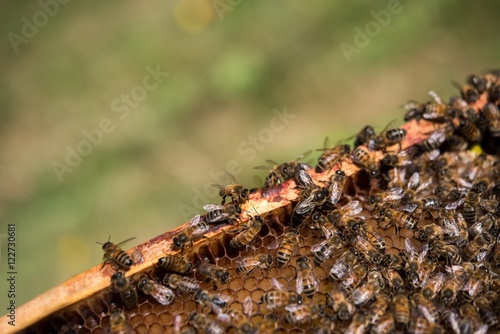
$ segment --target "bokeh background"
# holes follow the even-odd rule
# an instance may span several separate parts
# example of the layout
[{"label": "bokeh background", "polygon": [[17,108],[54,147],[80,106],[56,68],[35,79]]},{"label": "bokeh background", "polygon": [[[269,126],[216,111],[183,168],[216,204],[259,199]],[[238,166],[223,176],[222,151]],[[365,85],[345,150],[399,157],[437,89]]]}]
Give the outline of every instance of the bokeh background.
[{"label": "bokeh background", "polygon": [[[139,3],[135,1],[107,2],[70,2],[51,7],[53,15],[44,22],[39,2],[1,2],[0,7],[1,51],[0,104],[0,209],[2,252],[1,282],[5,277],[7,223],[17,224],[17,301],[18,305],[100,262],[103,254],[96,241],[119,241],[135,236],[126,249],[177,226],[202,209],[201,204],[220,201],[208,185],[215,182],[210,173],[221,173],[228,163],[241,169],[234,176],[249,188],[255,186],[254,176],[266,174],[252,169],[270,158],[280,162],[291,160],[309,149],[321,148],[326,135],[334,142],[345,140],[368,123],[381,129],[394,119],[401,120],[407,100],[427,101],[430,88],[445,98],[457,93],[450,81],[464,81],[466,75],[499,67],[500,56],[498,3],[442,1],[337,2],[319,1],[313,4],[300,1],[174,0]],[[76,164],[58,177],[53,163],[67,164],[68,148],[75,150],[86,138],[83,132],[99,128],[104,119],[113,129]],[[122,96],[140,91],[147,69],[158,69],[169,74],[136,105],[123,109]],[[368,27],[372,36],[347,59],[340,44],[355,46],[356,29],[364,30]],[[275,109],[293,115],[279,131],[270,131]],[[387,11],[391,3],[399,10],[382,26],[377,24],[371,11]],[[36,17],[39,26],[35,34],[25,26]],[[0,291],[2,304],[7,292]]]}]

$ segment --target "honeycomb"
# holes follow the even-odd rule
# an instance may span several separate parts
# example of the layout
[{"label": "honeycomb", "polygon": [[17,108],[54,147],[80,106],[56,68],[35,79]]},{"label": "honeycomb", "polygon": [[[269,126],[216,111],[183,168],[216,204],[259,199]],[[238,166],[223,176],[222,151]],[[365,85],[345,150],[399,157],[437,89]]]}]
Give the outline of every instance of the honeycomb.
[{"label": "honeycomb", "polygon": [[[162,252],[182,256],[193,264],[193,270],[183,275],[199,282],[199,288],[226,300],[228,305],[213,309],[195,302],[195,292],[175,291],[175,301],[169,305],[163,305],[137,288],[137,301],[131,309],[126,307],[118,294],[107,288],[46,316],[26,329],[26,333],[257,333],[495,333],[499,332],[500,280],[499,206],[500,174],[498,153],[500,130],[500,116],[498,111],[500,82],[498,73],[493,71],[480,76],[470,77],[459,98],[452,98],[448,104],[438,101],[408,107],[405,139],[373,151],[374,137],[360,145],[369,157],[361,161],[352,156],[341,157],[325,172],[303,171],[275,186],[250,190],[250,200],[244,204],[240,223],[211,225],[211,233],[182,250],[166,249]],[[269,268],[258,268],[248,273],[236,271],[242,258],[263,254],[276,256],[284,234],[297,230],[299,242],[286,266],[278,267],[274,261]],[[262,216],[263,226],[248,246],[236,248],[229,245],[235,234],[231,230],[246,223],[254,209]],[[281,289],[287,294],[298,293],[302,298],[302,304],[288,303],[272,308],[262,301],[264,294]],[[161,285],[166,271],[154,265],[138,271],[131,270],[130,281],[134,287],[144,276]],[[198,268],[207,261],[228,271],[231,279],[224,284],[207,279]],[[343,259],[344,254],[355,254],[341,280],[330,277],[330,270]],[[329,198],[337,169],[345,172],[346,180],[335,200]],[[328,190],[327,198],[301,211],[313,192],[310,188]],[[338,237],[322,262],[315,263],[315,256],[332,236]],[[125,315],[121,330],[111,329],[112,315],[122,309]],[[343,219],[335,220],[333,213],[349,206],[359,200],[356,212],[343,213]],[[388,153],[397,155],[401,160],[397,166],[382,162]],[[351,287],[349,279],[356,278],[354,267],[364,268],[366,275],[361,275]],[[367,231],[372,231],[386,243],[384,248],[370,238]],[[389,270],[403,280],[400,285],[388,275]],[[311,270],[299,270],[305,256]],[[319,223],[312,219],[315,213],[327,219]],[[312,288],[309,299],[307,280],[311,276]],[[339,295],[345,298],[345,305],[334,298]],[[385,133],[376,140],[389,140]],[[427,289],[436,281],[435,290]],[[302,290],[298,282],[306,281]],[[393,259],[401,259],[400,265]],[[310,175],[311,181],[303,173]]]}]

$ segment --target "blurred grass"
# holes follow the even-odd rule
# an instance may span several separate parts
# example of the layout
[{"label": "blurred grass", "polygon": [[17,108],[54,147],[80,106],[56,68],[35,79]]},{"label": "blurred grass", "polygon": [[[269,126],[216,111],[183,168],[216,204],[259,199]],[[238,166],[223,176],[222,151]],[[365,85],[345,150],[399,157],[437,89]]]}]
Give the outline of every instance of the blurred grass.
[{"label": "blurred grass", "polygon": [[[193,203],[195,192],[214,182],[208,173],[222,171],[230,160],[235,160],[243,171],[235,176],[243,183],[253,187],[254,167],[271,158],[278,161],[291,160],[309,149],[321,147],[326,135],[334,141],[345,139],[367,124],[383,127],[392,120],[402,118],[402,104],[411,99],[428,101],[427,90],[434,89],[445,98],[456,93],[449,81],[463,81],[467,74],[498,67],[500,48],[497,38],[499,4],[483,3],[480,7],[473,3],[401,1],[402,10],[348,64],[339,47],[340,42],[353,44],[355,26],[363,28],[373,18],[369,12],[385,9],[388,3],[368,4],[360,2],[340,3],[321,1],[313,5],[298,1],[258,2],[243,1],[231,8],[221,19],[214,9],[214,0],[178,0],[170,2],[153,1],[139,7],[136,2],[73,2],[60,6],[58,13],[15,53],[7,37],[9,31],[21,35],[22,17],[32,18],[40,8],[35,1],[0,4],[0,28],[5,37],[1,46],[0,112],[3,120],[0,124],[0,213],[2,242],[9,222],[17,225],[18,305],[23,303],[63,281],[99,263],[103,254],[95,241],[103,242],[110,235],[115,243],[136,235],[128,248],[183,223],[188,218],[178,209],[183,205],[201,212]],[[54,161],[64,163],[67,145],[74,149],[84,137],[81,130],[97,128],[103,118],[111,119],[116,128],[71,172],[60,183],[51,167]],[[148,67],[157,67],[171,74],[122,120],[111,109],[112,102],[141,83]],[[296,117],[251,159],[238,148],[269,125],[273,109],[285,108]],[[206,199],[214,203],[219,200],[216,196]]]}]

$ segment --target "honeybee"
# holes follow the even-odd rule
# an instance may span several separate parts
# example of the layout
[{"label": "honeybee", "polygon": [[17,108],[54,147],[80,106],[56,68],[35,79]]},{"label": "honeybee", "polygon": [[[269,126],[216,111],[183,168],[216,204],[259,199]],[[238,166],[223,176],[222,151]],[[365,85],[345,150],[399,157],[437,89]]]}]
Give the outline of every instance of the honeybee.
[{"label": "honeybee", "polygon": [[193,241],[194,241],[202,237],[209,229],[209,225],[203,221],[200,220],[200,216],[196,215],[190,220],[185,229],[174,236],[173,241],[172,250],[183,249],[187,246],[192,245]]},{"label": "honeybee", "polygon": [[320,206],[327,200],[328,196],[328,191],[324,188],[318,186],[314,183],[312,179],[305,171],[301,170],[297,175],[298,186],[302,189],[301,199],[295,208],[293,212],[302,215],[311,212],[314,208]]},{"label": "honeybee", "polygon": [[432,253],[438,256],[445,258],[447,264],[459,264],[462,260],[459,248],[457,246],[449,244],[441,240],[434,240],[432,243]]},{"label": "honeybee", "polygon": [[473,238],[480,234],[484,233],[485,232],[489,232],[492,228],[494,226],[498,224],[497,219],[493,214],[488,212],[484,215],[478,219],[478,221],[469,228],[469,233]]},{"label": "honeybee", "polygon": [[181,291],[187,293],[191,293],[190,294],[195,292],[200,288],[200,284],[197,280],[190,277],[182,276],[173,273],[171,274],[166,274],[163,279],[163,284],[173,289]]},{"label": "honeybee", "polygon": [[104,252],[103,259],[104,262],[101,269],[108,263],[116,270],[128,271],[134,263],[131,257],[124,251],[119,247],[129,241],[135,239],[135,237],[125,240],[117,244],[110,242],[110,235],[108,241],[104,243],[95,242],[101,244]]},{"label": "honeybee", "polygon": [[225,205],[225,200],[228,196],[232,198],[232,204],[244,204],[248,200],[249,194],[249,190],[237,182],[233,175],[232,175],[226,171],[224,174],[227,180],[229,180],[230,184],[225,186],[218,184],[212,184],[213,187],[220,189],[219,194],[222,198],[221,205]]},{"label": "honeybee", "polygon": [[296,283],[297,287],[297,292],[299,295],[303,292],[308,298],[312,298],[319,289],[319,283],[312,270],[309,259],[304,256],[298,258],[296,262],[297,266],[297,279]]},{"label": "honeybee", "polygon": [[479,257],[481,257],[481,253],[483,253],[482,258],[487,254],[484,253],[489,251],[495,243],[495,238],[489,233],[485,232],[478,235],[471,241],[463,247],[463,258],[465,261],[469,261],[473,259],[477,259],[480,261]]},{"label": "honeybee", "polygon": [[269,254],[257,254],[259,255],[250,256],[246,257],[239,261],[237,261],[236,272],[245,272],[247,275],[257,268],[259,268],[262,273],[262,269],[269,269],[272,264],[274,260],[273,256]]},{"label": "honeybee", "polygon": [[371,318],[370,320],[371,324],[376,324],[383,316],[388,308],[391,301],[391,297],[387,294],[385,293],[381,293],[377,295],[375,300],[371,306],[370,304],[369,311]]},{"label": "honeybee", "polygon": [[436,130],[425,140],[418,145],[418,146],[422,152],[431,152],[437,149],[448,139],[454,134],[455,128],[454,124],[451,122],[442,128]]},{"label": "honeybee", "polygon": [[[388,218],[392,225],[394,226],[396,233],[399,233],[399,229],[403,227],[408,230],[417,230],[418,221],[412,218],[409,214],[395,210],[391,208],[387,208],[383,207],[380,212],[380,217],[384,217]],[[386,229],[387,229],[391,226],[389,224]]]},{"label": "honeybee", "polygon": [[224,328],[215,321],[210,319],[205,314],[194,312],[190,314],[189,322],[194,328],[207,334],[221,334],[226,332]]},{"label": "honeybee", "polygon": [[421,290],[424,297],[432,301],[441,290],[444,283],[446,279],[446,275],[442,272],[438,272],[429,278],[425,284],[423,285],[422,290]]},{"label": "honeybee", "polygon": [[215,285],[216,282],[219,282],[220,284],[224,284],[228,283],[230,279],[230,275],[227,269],[218,266],[208,262],[210,261],[206,258],[200,265],[198,269],[201,274],[208,277],[213,283]]},{"label": "honeybee", "polygon": [[463,318],[460,324],[460,328],[462,333],[467,333],[471,332],[476,333],[486,333],[488,327],[483,322],[480,316],[476,310],[474,306],[469,303],[463,303],[459,308],[459,313]]},{"label": "honeybee", "polygon": [[307,322],[310,322],[314,320],[319,318],[324,312],[323,308],[321,304],[316,304],[311,306],[307,305],[300,305],[292,304],[285,307],[286,311],[288,312],[285,317],[285,322],[289,324],[303,324]]},{"label": "honeybee", "polygon": [[384,280],[380,272],[376,271],[371,271],[368,275],[368,279],[364,284],[352,291],[351,298],[355,305],[360,306],[358,305],[363,305],[373,298],[385,285]]},{"label": "honeybee", "polygon": [[144,293],[149,295],[156,299],[160,304],[165,305],[169,305],[173,303],[175,299],[175,295],[173,291],[167,287],[159,284],[153,281],[146,278],[142,278],[138,284],[138,288],[144,292]]},{"label": "honeybee", "polygon": [[327,216],[328,220],[333,223],[336,224],[344,217],[353,217],[359,214],[363,209],[359,205],[359,200],[355,200],[350,202],[338,209],[336,209],[330,212]]},{"label": "honeybee", "polygon": [[394,269],[395,270],[399,270],[403,268],[403,260],[401,256],[397,254],[386,254],[383,259],[381,263],[382,266],[386,268]]},{"label": "honeybee", "polygon": [[393,297],[394,309],[394,317],[397,325],[401,325],[407,328],[410,322],[410,305],[406,295],[402,294],[398,294]]},{"label": "honeybee", "polygon": [[460,85],[460,84],[456,82],[452,82],[452,83],[456,88],[460,90],[461,97],[466,101],[469,103],[475,103],[479,98],[480,93],[477,91],[473,85],[466,83],[468,84]]},{"label": "honeybee", "polygon": [[344,333],[347,334],[352,334],[365,333],[366,328],[369,324],[369,315],[367,311],[362,309],[359,309],[358,311],[354,313],[352,321]]},{"label": "honeybee", "polygon": [[372,225],[371,225],[367,223],[364,223],[360,225],[360,231],[363,236],[365,236],[368,241],[381,253],[385,253],[386,249],[386,245],[385,238],[380,235],[380,234],[376,232]]},{"label": "honeybee", "polygon": [[464,269],[458,266],[453,266],[452,268],[446,267],[446,271],[447,271],[454,276],[449,276],[447,280],[446,279],[444,283],[440,293],[440,301],[446,306],[448,306],[455,301],[458,293],[463,285],[463,275],[456,274],[460,272]]},{"label": "honeybee", "polygon": [[470,142],[478,142],[481,140],[482,136],[481,130],[471,121],[467,119],[463,118],[461,118],[459,124],[458,129],[463,136]]},{"label": "honeybee", "polygon": [[395,330],[395,320],[393,314],[389,312],[386,313],[380,317],[379,321],[375,323],[372,327],[370,331],[370,334],[389,334],[394,332]]},{"label": "honeybee", "polygon": [[354,253],[349,250],[347,250],[337,259],[330,270],[329,274],[329,278],[331,281],[338,280],[342,280],[344,276],[348,273],[349,269],[353,266],[357,259],[357,257]]},{"label": "honeybee", "polygon": [[129,308],[136,306],[137,302],[137,293],[135,288],[125,276],[122,272],[116,272],[111,278],[111,285],[113,292],[118,293],[125,306]]},{"label": "honeybee", "polygon": [[319,150],[324,151],[318,159],[318,163],[314,170],[318,173],[321,173],[327,170],[332,168],[342,160],[346,156],[350,153],[350,145],[339,145],[332,148],[326,148],[328,139],[326,137],[324,145],[325,148]]},{"label": "honeybee", "polygon": [[219,313],[227,309],[228,301],[231,299],[227,296],[216,295],[201,289],[196,291],[194,295],[194,300],[198,303],[204,307],[208,307],[214,311],[214,312]]},{"label": "honeybee", "polygon": [[109,319],[111,331],[112,334],[128,334],[133,333],[133,329],[132,328],[128,323],[127,321],[125,312],[121,309],[116,308],[111,314]]},{"label": "honeybee", "polygon": [[351,157],[353,162],[362,168],[367,171],[370,177],[375,177],[379,175],[380,171],[376,161],[372,158],[370,154],[360,147],[358,147],[352,152]]},{"label": "honeybee", "polygon": [[403,150],[395,154],[389,154],[385,155],[382,161],[383,164],[394,167],[404,167],[413,164],[413,156],[412,156],[415,151],[414,150],[406,149],[408,150]]},{"label": "honeybee", "polygon": [[405,241],[405,248],[404,255],[407,261],[405,266],[408,282],[413,288],[420,287],[421,283],[420,278],[420,265],[425,259],[429,250],[429,244],[424,244],[421,249],[420,254],[417,252],[410,239],[406,238]]},{"label": "honeybee", "polygon": [[387,190],[383,192],[379,192],[369,197],[368,202],[369,206],[374,206],[372,210],[375,210],[379,208],[380,204],[389,203],[393,205],[398,204],[402,201],[405,195],[402,188],[397,187],[393,188]]},{"label": "honeybee", "polygon": [[369,140],[368,147],[369,151],[381,150],[385,151],[386,147],[397,144],[399,145],[399,149],[401,150],[401,143],[404,138],[407,134],[407,130],[400,128],[392,128],[394,129],[384,130],[380,134]]},{"label": "honeybee", "polygon": [[382,271],[382,274],[387,281],[388,282],[388,286],[396,293],[401,293],[405,290],[404,283],[404,282],[399,273],[397,270],[391,268],[387,268]]},{"label": "honeybee", "polygon": [[420,293],[415,293],[411,296],[411,300],[415,307],[417,309],[432,323],[437,322],[439,319],[439,313],[437,309],[431,301],[430,301],[426,298]]},{"label": "honeybee", "polygon": [[436,239],[441,240],[444,238],[444,228],[436,224],[428,224],[419,229],[417,234],[416,236],[417,240],[422,241],[432,240]]},{"label": "honeybee", "polygon": [[466,299],[470,299],[475,297],[482,292],[484,286],[488,286],[490,279],[490,274],[489,270],[486,266],[482,265],[477,265],[470,263],[464,263],[463,266],[468,270],[469,274],[465,283],[461,290],[465,292],[464,293]]},{"label": "honeybee", "polygon": [[298,234],[297,230],[291,230],[285,234],[283,239],[278,249],[276,257],[276,265],[281,268],[288,264],[299,241]]},{"label": "honeybee", "polygon": [[327,239],[320,242],[320,243],[316,244],[311,247],[311,252],[315,253],[314,260],[315,265],[319,266],[328,258],[330,257],[333,252],[337,249],[341,248],[343,245],[342,238],[336,233],[322,225],[322,229]]},{"label": "honeybee", "polygon": [[229,223],[233,223],[238,220],[241,213],[241,207],[237,204],[230,204],[225,206],[221,205],[208,204],[203,207],[208,212],[206,215],[206,221],[209,223],[219,223],[223,221],[228,221]]},{"label": "honeybee", "polygon": [[334,173],[336,174],[331,177],[331,181],[328,191],[329,189],[330,197],[330,201],[332,204],[336,204],[339,200],[341,198],[346,181],[346,177],[345,173],[341,170],[338,170]]},{"label": "honeybee", "polygon": [[229,319],[231,323],[229,326],[236,329],[236,333],[241,334],[249,334],[256,333],[257,329],[250,322],[249,316],[251,315],[253,305],[251,297],[248,295],[243,303],[243,312],[235,310],[230,310],[229,315]]},{"label": "honeybee", "polygon": [[460,320],[458,314],[450,309],[445,308],[442,312],[442,317],[444,324],[448,327],[452,329],[455,334],[460,334],[461,332],[459,321]]},{"label": "honeybee", "polygon": [[372,138],[376,136],[376,133],[373,127],[368,125],[363,128],[356,136],[354,143],[354,147],[356,147],[362,145],[367,145]]},{"label": "honeybee", "polygon": [[360,257],[365,259],[369,263],[379,264],[382,260],[382,256],[378,251],[367,239],[360,235],[357,235],[352,242],[353,247],[352,251]]},{"label": "honeybee", "polygon": [[165,270],[183,274],[190,272],[192,269],[192,263],[187,260],[183,257],[174,255],[168,255],[170,256],[163,257],[159,259],[156,265],[158,267]]},{"label": "honeybee", "polygon": [[278,164],[277,162],[270,160],[266,160],[267,164],[268,163],[274,166],[273,167],[265,166],[261,166],[255,167],[255,169],[266,170],[268,171],[264,184],[264,187],[267,188],[275,186],[294,178],[297,173],[301,170],[308,170],[312,167],[306,163],[298,162],[308,156],[312,151],[308,151],[300,156],[294,161]]},{"label": "honeybee", "polygon": [[302,296],[296,293],[287,291],[275,278],[271,278],[272,283],[276,290],[271,290],[267,292],[261,296],[260,303],[265,305],[269,309],[273,309],[282,307],[286,305],[292,304],[296,304],[301,305],[303,301]]},{"label": "honeybee", "polygon": [[230,242],[230,247],[237,248],[250,245],[254,241],[256,237],[259,233],[261,229],[263,224],[263,220],[261,216],[258,215],[251,217],[246,226],[241,227],[241,226],[234,230],[229,233],[239,233],[234,236]]},{"label": "honeybee", "polygon": [[340,320],[347,320],[351,319],[356,309],[356,307],[350,302],[342,291],[334,288],[330,293],[326,294],[327,300],[328,305],[329,305]]},{"label": "honeybee", "polygon": [[477,310],[480,316],[487,325],[493,328],[498,325],[498,319],[497,315],[494,310],[493,310],[489,301],[486,297],[482,296],[483,297],[476,297],[473,302],[473,303]]},{"label": "honeybee", "polygon": [[364,265],[360,264],[357,264],[348,271],[347,275],[345,275],[341,282],[345,289],[349,292],[350,292],[359,285],[362,280],[366,275],[367,271]]},{"label": "honeybee", "polygon": [[492,103],[487,103],[484,107],[481,112],[488,123],[488,129],[492,136],[495,137],[499,137],[500,135],[500,111],[498,107]]}]

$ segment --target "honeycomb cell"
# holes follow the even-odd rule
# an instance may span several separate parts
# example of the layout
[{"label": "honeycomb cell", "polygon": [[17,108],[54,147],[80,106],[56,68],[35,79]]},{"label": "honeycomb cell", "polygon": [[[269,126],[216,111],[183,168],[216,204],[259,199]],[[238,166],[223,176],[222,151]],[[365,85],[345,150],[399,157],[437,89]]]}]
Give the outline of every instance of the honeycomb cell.
[{"label": "honeycomb cell", "polygon": [[257,278],[253,277],[248,277],[248,278],[243,280],[243,286],[246,290],[251,291],[258,287],[258,282]]},{"label": "honeycomb cell", "polygon": [[153,304],[149,303],[151,302],[147,302],[142,304],[139,306],[139,313],[143,315],[143,316],[146,315],[150,314],[153,310]]}]

